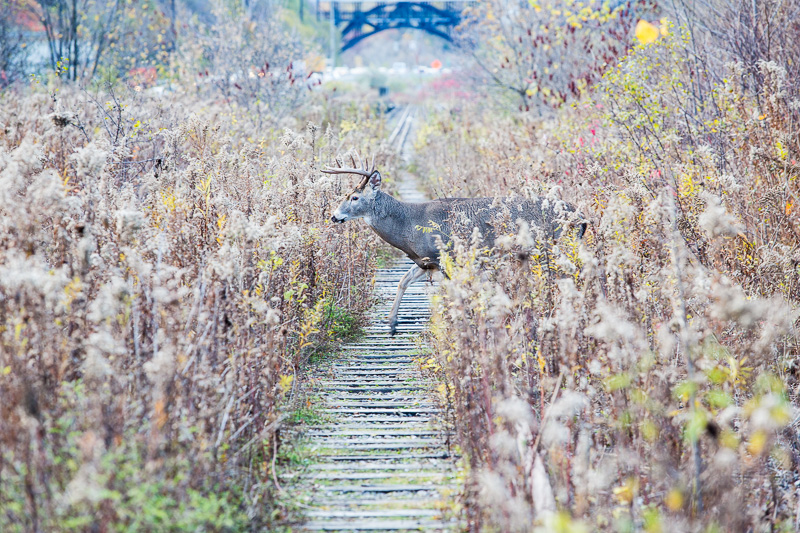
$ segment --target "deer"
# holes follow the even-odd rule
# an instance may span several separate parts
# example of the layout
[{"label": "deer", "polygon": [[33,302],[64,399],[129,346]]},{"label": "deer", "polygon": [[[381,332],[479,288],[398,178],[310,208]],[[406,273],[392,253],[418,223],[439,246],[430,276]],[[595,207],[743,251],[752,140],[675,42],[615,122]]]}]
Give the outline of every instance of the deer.
[{"label": "deer", "polygon": [[577,238],[582,238],[588,225],[574,206],[560,200],[552,200],[539,196],[532,199],[496,197],[460,198],[442,198],[419,203],[403,202],[381,190],[382,176],[375,166],[374,158],[368,168],[357,154],[360,168],[356,168],[355,158],[351,155],[353,167],[343,168],[326,167],[321,171],[328,174],[348,174],[361,176],[361,181],[344,199],[331,217],[333,223],[343,223],[349,220],[362,219],[382,240],[405,253],[415,263],[399,282],[393,305],[388,318],[391,336],[396,335],[400,303],[406,290],[412,283],[441,270],[440,252],[452,244],[451,236],[455,228],[479,231],[482,247],[495,248],[496,231],[492,221],[503,215],[510,215],[512,220],[518,224],[524,221],[541,236],[557,240],[566,227],[577,226]]}]

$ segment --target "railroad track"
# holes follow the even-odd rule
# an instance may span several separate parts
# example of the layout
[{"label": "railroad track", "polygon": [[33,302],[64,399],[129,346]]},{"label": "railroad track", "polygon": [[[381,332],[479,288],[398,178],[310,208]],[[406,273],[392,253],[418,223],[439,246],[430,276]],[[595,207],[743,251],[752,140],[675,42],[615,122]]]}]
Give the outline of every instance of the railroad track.
[{"label": "railroad track", "polygon": [[418,108],[413,105],[407,105],[396,109],[393,114],[399,114],[398,121],[388,139],[389,145],[393,147],[397,153],[404,157],[408,157],[408,153],[404,152],[409,134],[413,128],[418,112]]},{"label": "railroad track", "polygon": [[[430,315],[429,299],[433,286],[421,282],[408,288],[400,309],[397,335],[391,338],[385,317],[391,307],[398,281],[413,263],[401,260],[376,272],[374,291],[378,301],[371,315],[377,319],[366,328],[365,335],[357,341],[342,346],[337,355],[314,369],[310,380],[319,403],[315,406],[328,422],[314,427],[307,433],[307,447],[314,461],[305,471],[297,473],[293,485],[307,520],[297,531],[459,531],[460,523],[453,516],[453,501],[463,489],[455,456],[449,446],[450,438],[442,410],[433,395],[437,385],[422,373],[417,362],[419,334],[426,330]],[[402,110],[396,127],[388,141],[402,153],[417,111],[410,106]],[[412,176],[406,174],[398,182],[401,195],[409,201],[424,200]]]},{"label": "railroad track", "polygon": [[[414,128],[420,112],[416,106],[412,105],[406,105],[400,112],[398,122],[388,140],[389,144],[405,161],[409,161],[413,156],[413,147],[408,142],[409,135]],[[397,192],[403,200],[414,202],[426,200],[425,196],[420,192],[416,178],[411,174],[406,173],[401,175],[401,179],[397,182]]]}]

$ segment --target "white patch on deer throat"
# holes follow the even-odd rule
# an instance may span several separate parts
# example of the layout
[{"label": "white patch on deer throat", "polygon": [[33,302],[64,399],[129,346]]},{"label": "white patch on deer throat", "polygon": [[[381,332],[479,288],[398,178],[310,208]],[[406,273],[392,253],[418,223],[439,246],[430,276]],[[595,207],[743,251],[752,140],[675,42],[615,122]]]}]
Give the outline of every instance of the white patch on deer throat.
[{"label": "white patch on deer throat", "polygon": [[371,217],[367,216],[363,217],[363,218],[368,225],[371,226],[372,226],[372,224]]}]

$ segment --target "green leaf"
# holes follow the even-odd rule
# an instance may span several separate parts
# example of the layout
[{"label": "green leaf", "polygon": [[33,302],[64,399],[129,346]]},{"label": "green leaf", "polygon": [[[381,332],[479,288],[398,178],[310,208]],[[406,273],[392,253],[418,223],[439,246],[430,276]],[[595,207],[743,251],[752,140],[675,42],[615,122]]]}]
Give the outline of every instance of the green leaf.
[{"label": "green leaf", "polygon": [[705,412],[700,410],[695,410],[692,414],[692,416],[686,426],[684,432],[684,437],[691,442],[696,442],[707,426],[707,417]]},{"label": "green leaf", "polygon": [[697,392],[697,384],[693,382],[689,381],[683,381],[675,386],[673,390],[673,395],[682,401],[688,401],[691,396]]},{"label": "green leaf", "polygon": [[718,367],[714,367],[706,371],[706,375],[711,382],[718,385],[723,383],[727,381],[729,373],[726,369]]},{"label": "green leaf", "polygon": [[706,395],[709,405],[715,408],[725,408],[733,403],[732,397],[726,392],[719,390],[711,390]]},{"label": "green leaf", "polygon": [[627,373],[619,373],[621,374],[616,374],[606,379],[604,383],[608,391],[613,391],[625,388],[631,384],[632,380],[631,376]]}]

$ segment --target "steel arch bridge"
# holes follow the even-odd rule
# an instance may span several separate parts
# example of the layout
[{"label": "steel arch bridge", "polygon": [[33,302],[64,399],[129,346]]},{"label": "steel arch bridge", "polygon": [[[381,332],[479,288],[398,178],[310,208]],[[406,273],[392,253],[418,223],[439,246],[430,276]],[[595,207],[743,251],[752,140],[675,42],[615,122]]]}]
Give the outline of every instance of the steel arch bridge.
[{"label": "steel arch bridge", "polygon": [[375,2],[344,0],[317,1],[317,18],[333,20],[333,24],[341,31],[341,51],[347,50],[368,37],[385,30],[403,28],[418,29],[452,42],[451,30],[461,22],[461,14],[465,7],[474,1],[468,0],[437,2],[409,2],[405,1],[389,2]]}]

